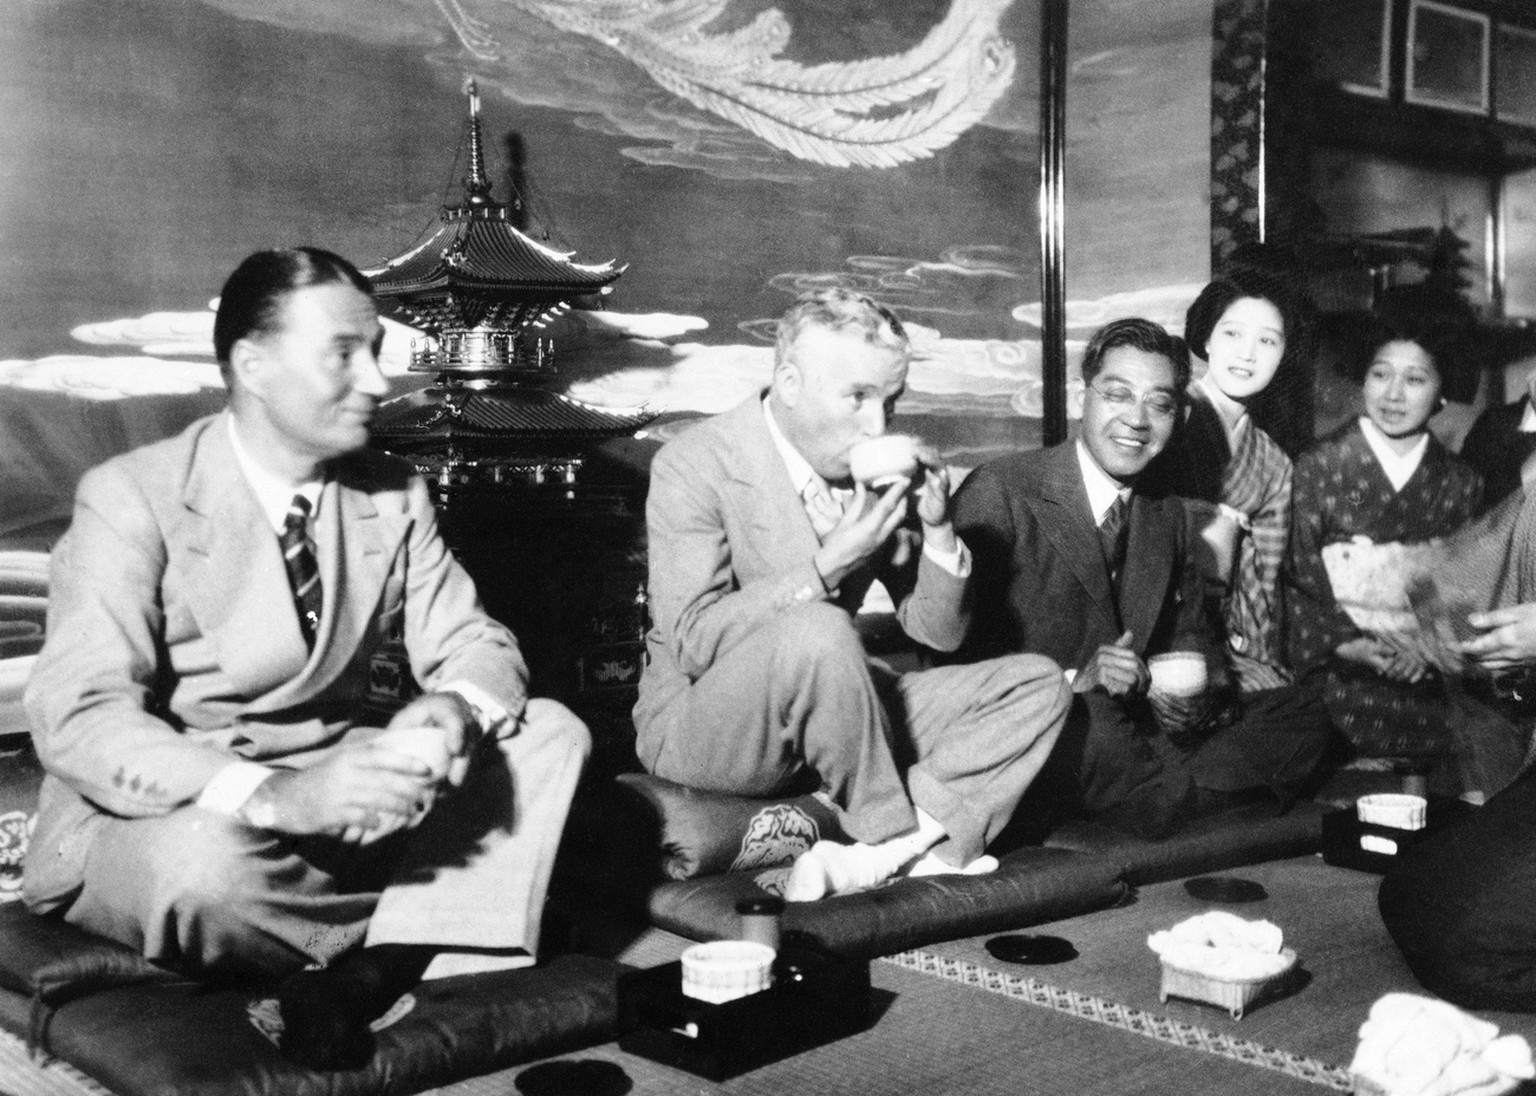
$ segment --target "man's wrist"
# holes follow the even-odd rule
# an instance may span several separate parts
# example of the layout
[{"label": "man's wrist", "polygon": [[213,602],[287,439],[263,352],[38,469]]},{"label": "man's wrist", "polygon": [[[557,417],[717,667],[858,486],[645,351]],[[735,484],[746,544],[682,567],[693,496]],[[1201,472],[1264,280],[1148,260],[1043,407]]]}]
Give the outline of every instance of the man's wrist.
[{"label": "man's wrist", "polygon": [[466,729],[475,731],[477,737],[501,737],[510,732],[516,717],[497,699],[484,689],[467,680],[457,680],[443,684],[437,691],[444,695],[451,696],[460,702]]},{"label": "man's wrist", "polygon": [[[835,596],[836,590],[840,584],[842,575],[823,560],[823,553],[819,551],[812,557],[811,563],[812,568],[820,581],[823,593],[829,596]],[[833,577],[835,573],[837,577],[835,581]]]},{"label": "man's wrist", "polygon": [[942,523],[931,524],[923,523],[923,536],[925,546],[937,552],[948,554],[958,553],[960,542],[951,521],[946,518]]},{"label": "man's wrist", "polygon": [[466,730],[478,734],[483,732],[485,724],[480,712],[464,695],[455,689],[445,689],[434,693],[448,699],[455,704]]}]

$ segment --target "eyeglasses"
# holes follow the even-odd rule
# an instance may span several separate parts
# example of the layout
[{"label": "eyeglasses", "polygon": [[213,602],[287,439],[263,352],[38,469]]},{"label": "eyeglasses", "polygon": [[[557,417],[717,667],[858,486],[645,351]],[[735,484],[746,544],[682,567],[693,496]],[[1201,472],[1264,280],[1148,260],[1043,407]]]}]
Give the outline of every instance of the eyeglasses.
[{"label": "eyeglasses", "polygon": [[1131,388],[1122,384],[1101,385],[1094,383],[1089,385],[1101,398],[1118,412],[1128,411],[1139,402],[1146,410],[1150,416],[1161,419],[1172,419],[1179,409],[1179,402],[1176,397],[1162,391],[1154,391],[1138,397]]}]

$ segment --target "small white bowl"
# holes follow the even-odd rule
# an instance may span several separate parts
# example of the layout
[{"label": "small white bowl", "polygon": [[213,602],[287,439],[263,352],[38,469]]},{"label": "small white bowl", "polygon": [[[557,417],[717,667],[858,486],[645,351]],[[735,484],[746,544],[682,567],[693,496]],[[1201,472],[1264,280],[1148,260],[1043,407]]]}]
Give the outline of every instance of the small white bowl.
[{"label": "small white bowl", "polygon": [[711,1003],[719,1003],[743,997],[769,988],[772,982],[772,965],[776,952],[762,943],[737,940],[724,940],[690,946],[682,954],[682,991],[684,995]]},{"label": "small white bowl", "polygon": [[1408,830],[1422,829],[1426,823],[1427,802],[1425,798],[1417,795],[1393,793],[1382,793],[1363,796],[1357,800],[1357,816],[1361,822]]}]

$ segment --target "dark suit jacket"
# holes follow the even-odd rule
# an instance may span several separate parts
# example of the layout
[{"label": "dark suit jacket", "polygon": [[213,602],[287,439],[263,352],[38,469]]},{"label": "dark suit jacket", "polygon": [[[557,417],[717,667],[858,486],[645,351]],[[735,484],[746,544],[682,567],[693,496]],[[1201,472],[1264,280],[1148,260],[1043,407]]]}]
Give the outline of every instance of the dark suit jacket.
[{"label": "dark suit jacket", "polygon": [[471,580],[446,550],[425,485],[403,462],[364,450],[334,462],[314,519],[325,606],[312,654],[302,639],[277,539],[235,459],[224,414],[199,420],[178,436],[122,455],[88,472],[78,488],[73,522],[52,554],[48,636],[24,694],[39,756],[47,770],[27,874],[28,899],[38,903],[76,888],[96,818],[160,816],[195,800],[211,777],[234,759],[300,766],[345,736],[364,696],[373,652],[398,628],[417,679],[427,689],[455,681],[473,682],[517,716],[525,704],[525,666],[512,634],[482,612]]},{"label": "dark suit jacket", "polygon": [[[770,617],[826,594],[811,560],[820,544],[766,425],[758,394],[735,408],[692,426],[661,449],[652,464],[647,511],[651,627],[635,720],[643,746],[653,719],[743,637]],[[848,577],[836,593],[835,603],[852,612],[878,576],[891,595],[903,630],[919,642],[939,650],[954,650],[967,629],[966,581],[947,572],[923,554],[917,529],[899,529],[878,558]]]},{"label": "dark suit jacket", "polygon": [[1514,403],[1488,408],[1481,413],[1467,434],[1460,451],[1460,457],[1482,475],[1484,482],[1482,509],[1487,511],[1521,487],[1520,471],[1523,463],[1536,449],[1536,433],[1522,433],[1518,428],[1530,401],[1527,395]]},{"label": "dark suit jacket", "polygon": [[1081,670],[1101,645],[1113,643],[1129,628],[1134,649],[1143,659],[1170,650],[1200,650],[1214,669],[1219,663],[1214,631],[1189,543],[1182,503],[1176,497],[1131,496],[1127,555],[1118,606],[1114,596],[1075,450],[1075,441],[1005,457],[978,468],[965,480],[955,498],[955,526],[973,554],[974,619],[963,654],[969,660],[1009,652],[1041,653],[1069,669]]}]

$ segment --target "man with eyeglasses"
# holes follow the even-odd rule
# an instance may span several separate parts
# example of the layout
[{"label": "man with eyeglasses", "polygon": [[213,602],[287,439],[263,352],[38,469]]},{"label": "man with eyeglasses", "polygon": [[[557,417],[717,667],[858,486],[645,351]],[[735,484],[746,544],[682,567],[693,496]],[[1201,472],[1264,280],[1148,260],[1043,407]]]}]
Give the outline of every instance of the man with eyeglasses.
[{"label": "man with eyeglasses", "polygon": [[[1241,701],[1225,677],[1216,622],[1194,561],[1180,499],[1138,492],[1142,474],[1174,437],[1190,374],[1182,343],[1145,319],[1121,319],[1093,334],[1081,361],[1085,388],[1081,426],[1077,440],[999,459],[972,472],[955,496],[955,526],[973,553],[976,614],[962,657],[979,658],[1017,651],[1047,655],[1073,677],[1074,707],[1053,754],[1014,818],[1027,834],[1071,816],[1095,818],[1141,836],[1160,836],[1190,818],[1248,799],[1272,799],[1285,805],[1316,771],[1329,741],[1326,713],[1315,695],[1289,687],[1256,694]],[[1205,690],[1186,696],[1150,691],[1149,659],[1168,652],[1191,652],[1204,661]]]}]

